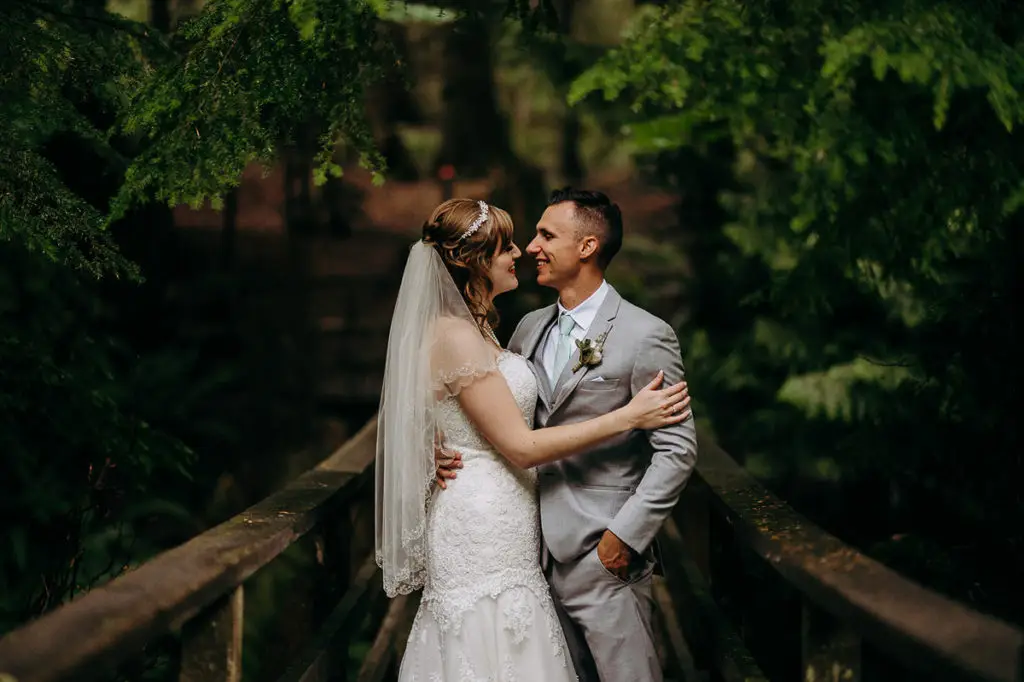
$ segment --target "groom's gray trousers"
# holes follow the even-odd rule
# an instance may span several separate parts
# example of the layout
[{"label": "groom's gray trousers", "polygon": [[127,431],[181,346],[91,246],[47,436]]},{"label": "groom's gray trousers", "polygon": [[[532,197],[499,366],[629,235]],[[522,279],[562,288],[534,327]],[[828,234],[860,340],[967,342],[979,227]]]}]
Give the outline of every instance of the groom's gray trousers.
[{"label": "groom's gray trousers", "polygon": [[[538,467],[541,526],[546,557],[542,558],[579,676],[587,682],[660,682],[662,678],[653,641],[652,575],[655,536],[677,502],[697,459],[697,441],[692,419],[659,430],[623,433],[586,452]],[[530,359],[538,380],[539,399],[535,416],[536,427],[556,426],[588,420],[623,407],[663,369],[665,386],[683,380],[684,372],[677,336],[668,324],[622,299],[611,287],[585,334],[592,344],[603,342],[602,357],[594,367],[579,362],[579,351],[574,352],[555,381],[550,381],[543,365],[543,340],[559,314],[555,305],[532,312],[521,321],[509,344],[509,349]],[[626,582],[609,573],[597,558],[596,547],[606,529],[642,555]]]},{"label": "groom's gray trousers", "polygon": [[622,580],[605,569],[598,558],[595,547],[577,560],[567,563],[561,563],[547,557],[546,573],[577,674],[582,682],[661,682],[662,674],[654,643],[652,581],[654,562],[649,559],[635,569],[627,580]]}]

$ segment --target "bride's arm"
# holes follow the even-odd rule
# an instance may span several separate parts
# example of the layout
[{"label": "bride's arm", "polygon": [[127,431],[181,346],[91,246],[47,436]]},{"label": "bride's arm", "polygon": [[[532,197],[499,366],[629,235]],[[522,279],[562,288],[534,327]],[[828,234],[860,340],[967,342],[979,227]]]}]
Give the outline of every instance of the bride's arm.
[{"label": "bride's arm", "polygon": [[652,429],[681,422],[689,416],[684,382],[658,392],[664,374],[659,374],[625,406],[605,415],[584,422],[535,430],[528,427],[504,377],[497,369],[494,347],[484,340],[474,323],[447,316],[438,320],[431,349],[432,376],[442,377],[448,393],[456,395],[461,408],[484,437],[509,461],[524,469],[567,457],[589,449],[609,438],[634,429]]},{"label": "bride's arm", "polygon": [[680,384],[661,391],[655,391],[662,378],[661,372],[647,387],[650,391],[645,395],[639,395],[627,405],[612,412],[583,422],[534,430],[528,427],[503,376],[497,372],[491,372],[464,387],[457,397],[461,407],[480,432],[503,456],[520,468],[528,468],[567,457],[590,449],[604,440],[637,428],[654,428],[680,422],[688,416],[684,386]]}]

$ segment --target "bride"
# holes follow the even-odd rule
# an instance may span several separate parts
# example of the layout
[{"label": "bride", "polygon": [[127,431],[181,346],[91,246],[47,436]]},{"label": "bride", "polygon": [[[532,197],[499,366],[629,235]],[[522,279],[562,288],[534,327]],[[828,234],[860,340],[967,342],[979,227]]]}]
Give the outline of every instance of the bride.
[{"label": "bride", "polygon": [[[376,464],[376,556],[388,597],[424,589],[399,674],[400,681],[451,682],[466,680],[549,682],[576,679],[546,581],[539,566],[540,536],[535,467],[591,448],[606,439],[634,429],[653,429],[684,420],[688,412],[684,383],[660,390],[660,374],[625,407],[588,421],[532,431],[538,388],[530,362],[501,348],[493,332],[495,295],[517,288],[515,261],[521,253],[512,240],[513,224],[507,212],[483,202],[454,198],[439,205],[423,226],[423,237],[411,248],[391,325],[379,419]],[[444,492],[435,489],[434,438],[439,433],[463,455],[463,470]]]}]

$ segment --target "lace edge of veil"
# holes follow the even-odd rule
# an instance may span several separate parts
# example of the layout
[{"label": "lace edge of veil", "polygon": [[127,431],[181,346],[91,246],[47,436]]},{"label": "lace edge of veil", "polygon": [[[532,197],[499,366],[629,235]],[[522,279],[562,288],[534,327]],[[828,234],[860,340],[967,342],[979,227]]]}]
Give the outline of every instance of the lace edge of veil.
[{"label": "lace edge of veil", "polygon": [[403,533],[401,544],[408,557],[407,561],[390,576],[384,569],[384,559],[382,550],[375,550],[375,561],[382,570],[383,587],[387,596],[392,598],[402,594],[407,595],[425,586],[427,574],[426,559],[426,514],[437,472],[432,468],[421,485],[422,497],[424,509],[422,520],[416,527]]},{"label": "lace edge of veil", "polygon": [[[409,594],[424,587],[427,579],[426,556],[426,514],[435,481],[436,471],[431,465],[429,472],[421,483],[420,489],[424,506],[423,521],[414,528],[403,533],[402,548],[408,558],[402,565],[383,577],[383,587],[389,599],[404,594]],[[499,363],[502,353],[500,349],[487,347],[485,353],[479,353],[481,347],[473,346],[469,355],[477,356],[454,367],[435,370],[431,378],[430,386],[435,398],[432,408],[435,414],[442,400],[456,396],[464,389],[476,381],[499,371]],[[383,556],[381,551],[376,551],[376,562],[383,568]],[[490,343],[482,338],[480,343]],[[428,454],[433,461],[433,451]]]}]

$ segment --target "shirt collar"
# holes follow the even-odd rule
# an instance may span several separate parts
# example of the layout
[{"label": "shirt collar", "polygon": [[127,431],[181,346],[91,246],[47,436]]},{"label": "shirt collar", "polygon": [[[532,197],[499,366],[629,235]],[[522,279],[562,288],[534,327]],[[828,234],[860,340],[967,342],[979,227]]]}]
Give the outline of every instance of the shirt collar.
[{"label": "shirt collar", "polygon": [[595,292],[589,297],[571,310],[567,310],[558,300],[557,306],[559,314],[567,313],[572,317],[576,324],[586,332],[590,327],[596,317],[597,313],[607,294],[610,287],[604,279],[601,284]]}]

